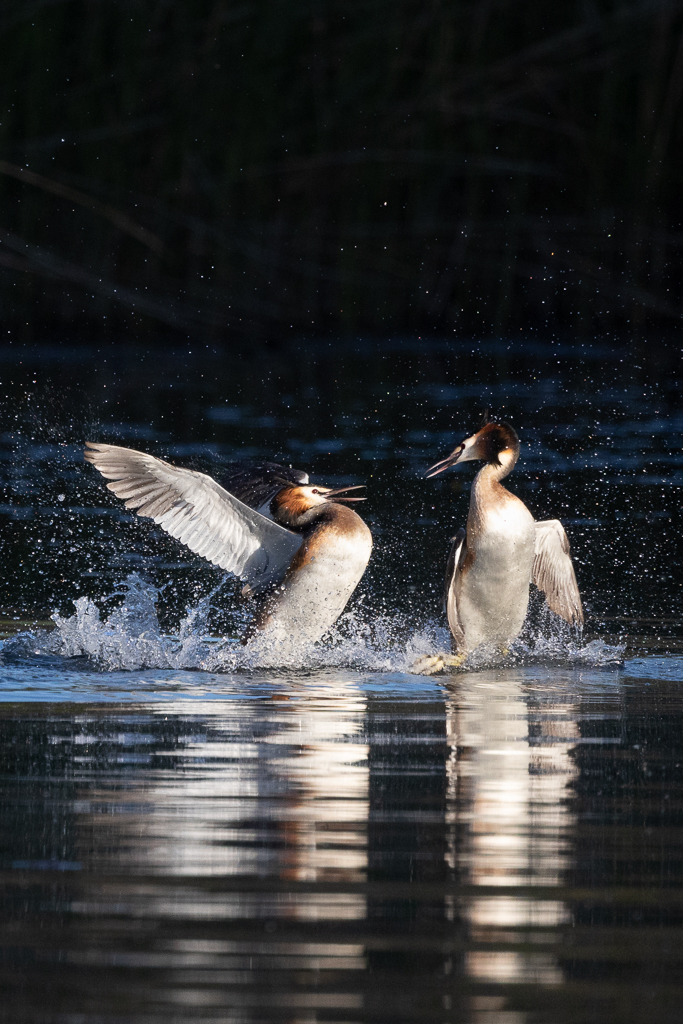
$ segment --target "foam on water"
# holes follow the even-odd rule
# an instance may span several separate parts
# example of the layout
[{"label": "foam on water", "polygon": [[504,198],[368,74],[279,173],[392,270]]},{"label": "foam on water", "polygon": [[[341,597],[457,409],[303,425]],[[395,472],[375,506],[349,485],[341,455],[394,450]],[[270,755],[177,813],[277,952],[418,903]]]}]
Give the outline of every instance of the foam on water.
[{"label": "foam on water", "polygon": [[[188,610],[175,636],[162,633],[156,611],[157,589],[133,573],[125,580],[124,602],[104,619],[94,601],[84,596],[75,601],[75,613],[65,618],[54,612],[55,630],[21,634],[3,643],[2,654],[16,658],[46,655],[66,659],[85,656],[91,665],[104,672],[156,669],[195,670],[218,673],[287,668],[307,672],[331,668],[345,668],[371,672],[409,672],[418,658],[450,649],[449,630],[431,621],[417,628],[405,615],[363,617],[362,608],[345,613],[320,643],[282,645],[257,636],[245,647],[235,638],[216,639],[208,634],[208,620],[216,590]],[[622,662],[625,648],[594,640],[585,644],[579,634],[549,612],[530,624],[504,655],[498,650],[480,649],[469,657],[462,668],[472,670],[532,663],[577,664],[598,667]]]}]

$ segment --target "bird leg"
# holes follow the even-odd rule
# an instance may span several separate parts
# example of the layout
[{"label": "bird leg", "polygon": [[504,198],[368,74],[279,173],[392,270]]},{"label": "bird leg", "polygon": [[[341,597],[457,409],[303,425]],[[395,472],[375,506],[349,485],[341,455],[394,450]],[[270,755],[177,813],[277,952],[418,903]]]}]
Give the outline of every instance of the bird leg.
[{"label": "bird leg", "polygon": [[410,670],[412,674],[423,675],[435,675],[443,672],[450,668],[456,669],[461,667],[467,658],[467,653],[450,654],[446,652],[440,652],[435,655],[427,655],[420,658],[413,664]]}]

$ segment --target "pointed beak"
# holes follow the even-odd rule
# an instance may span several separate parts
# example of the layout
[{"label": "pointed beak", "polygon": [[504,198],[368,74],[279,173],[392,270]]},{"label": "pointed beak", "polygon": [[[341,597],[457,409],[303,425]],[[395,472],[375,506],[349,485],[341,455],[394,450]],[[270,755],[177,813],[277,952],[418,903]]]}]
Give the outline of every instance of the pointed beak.
[{"label": "pointed beak", "polygon": [[461,443],[448,457],[429,468],[425,475],[426,478],[430,478],[444,471],[458,462],[462,455],[465,449],[465,444]]},{"label": "pointed beak", "polygon": [[326,500],[331,500],[335,502],[354,502],[367,500],[365,496],[358,496],[348,497],[344,496],[347,492],[362,489],[367,485],[354,485],[356,486],[344,487],[334,490],[327,491],[325,495]]}]

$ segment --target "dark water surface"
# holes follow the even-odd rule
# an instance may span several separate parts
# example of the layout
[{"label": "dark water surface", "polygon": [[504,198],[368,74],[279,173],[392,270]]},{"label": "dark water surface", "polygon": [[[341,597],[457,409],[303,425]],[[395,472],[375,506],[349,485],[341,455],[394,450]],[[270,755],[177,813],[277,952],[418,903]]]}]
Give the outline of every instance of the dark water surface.
[{"label": "dark water surface", "polygon": [[[683,986],[683,739],[683,659],[649,657],[613,669],[524,668],[466,673],[443,683],[395,674],[320,673],[317,678],[213,677],[147,673],[98,683],[114,703],[45,702],[1,704],[2,747],[0,776],[2,909],[0,926],[2,1021],[95,1022],[235,1021],[576,1022],[679,1021]],[[133,704],[130,693],[139,683],[145,696]]]},{"label": "dark water surface", "polygon": [[[658,370],[628,362],[608,340],[600,345],[393,344],[369,353],[351,342],[315,352],[307,346],[273,349],[267,360],[208,348],[200,353],[9,346],[0,352],[5,401],[2,409],[0,539],[3,633],[0,655],[0,1021],[66,1024],[471,1022],[475,1024],[621,1024],[680,1021],[683,996],[683,671],[681,618],[682,433],[680,382],[662,355]],[[254,663],[234,640],[245,622],[232,582],[120,507],[81,459],[85,437],[120,442],[203,468],[247,454],[286,459],[328,484],[368,482],[366,516],[375,536],[374,560],[346,615],[326,641],[286,665]],[[414,659],[447,641],[438,601],[448,538],[466,517],[470,470],[425,483],[423,469],[473,431],[484,403],[513,422],[522,435],[522,459],[509,484],[540,518],[559,517],[567,527],[588,612],[583,637],[563,628],[534,603],[524,634],[499,665],[482,661],[451,677],[424,679],[409,672]]]}]

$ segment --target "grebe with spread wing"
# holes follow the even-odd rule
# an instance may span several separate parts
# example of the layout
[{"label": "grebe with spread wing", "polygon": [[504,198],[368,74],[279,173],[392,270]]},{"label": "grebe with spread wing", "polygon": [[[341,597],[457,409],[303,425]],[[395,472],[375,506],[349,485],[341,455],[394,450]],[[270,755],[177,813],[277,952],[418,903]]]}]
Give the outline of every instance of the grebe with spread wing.
[{"label": "grebe with spread wing", "polygon": [[206,474],[173,465],[151,455],[118,446],[88,442],[84,457],[109,481],[106,486],[140,516],[152,518],[167,533],[210,562],[240,577],[245,583],[244,594],[256,601],[256,615],[243,643],[260,634],[270,640],[298,643],[317,641],[338,619],[366,569],[372,547],[371,532],[361,518],[343,503],[365,500],[347,493],[358,487],[332,488],[310,485],[307,474],[270,462],[235,468],[225,476],[225,487]]}]

